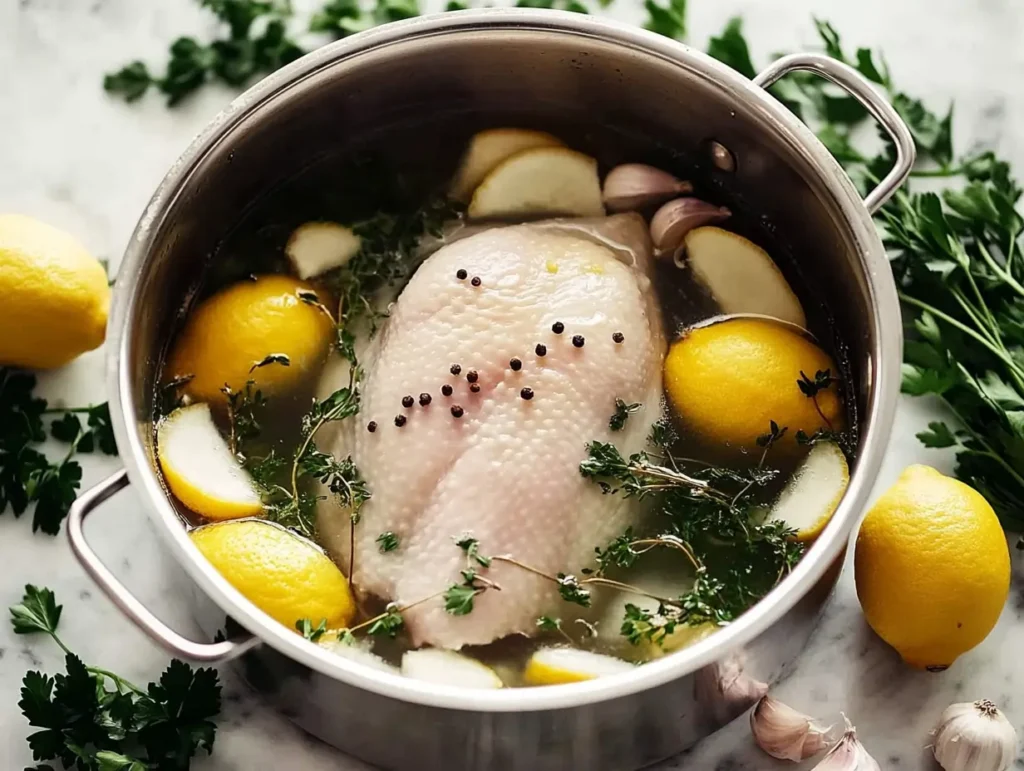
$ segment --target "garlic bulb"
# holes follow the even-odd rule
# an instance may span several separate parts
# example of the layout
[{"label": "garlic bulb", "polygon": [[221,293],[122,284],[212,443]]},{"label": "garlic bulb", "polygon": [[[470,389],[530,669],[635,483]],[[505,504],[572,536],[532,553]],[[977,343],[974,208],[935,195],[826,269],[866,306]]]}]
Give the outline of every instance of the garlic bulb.
[{"label": "garlic bulb", "polygon": [[612,169],[606,177],[603,185],[602,198],[605,205],[612,213],[639,209],[649,205],[655,204],[681,194],[692,192],[692,185],[662,170],[643,164],[623,164]]},{"label": "garlic bulb", "polygon": [[846,727],[843,737],[811,771],[881,771],[879,764],[873,759],[856,737],[856,730],[844,716]]},{"label": "garlic bulb", "polygon": [[953,704],[944,711],[934,733],[935,737],[933,748],[935,758],[945,771],[1003,771],[1014,761],[1017,751],[1015,730],[1000,710],[989,700]]},{"label": "garlic bulb", "polygon": [[730,210],[724,207],[719,207],[696,198],[678,198],[663,205],[654,215],[650,224],[650,232],[655,248],[662,253],[673,252],[682,246],[685,237],[691,230],[705,225],[723,221],[732,215]]},{"label": "garlic bulb", "polygon": [[817,754],[827,748],[830,742],[829,727],[821,727],[809,716],[805,715],[769,696],[764,696],[756,705],[750,716],[751,731],[758,746],[769,755],[780,760],[800,761]]}]

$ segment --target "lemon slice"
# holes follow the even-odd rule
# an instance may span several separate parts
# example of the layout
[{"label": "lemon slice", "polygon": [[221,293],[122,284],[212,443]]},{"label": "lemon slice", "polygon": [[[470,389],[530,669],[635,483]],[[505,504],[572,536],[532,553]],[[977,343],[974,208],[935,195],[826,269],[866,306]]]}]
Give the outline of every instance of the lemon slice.
[{"label": "lemon slice", "polygon": [[542,147],[522,151],[504,160],[486,176],[474,193],[468,208],[469,218],[555,216],[601,216],[605,214],[596,159],[563,147]]},{"label": "lemon slice", "polygon": [[333,222],[313,221],[299,226],[291,235],[285,247],[285,251],[298,277],[304,280],[317,276],[346,264],[360,251],[362,244],[361,238],[350,228]]},{"label": "lemon slice", "polygon": [[437,684],[468,688],[495,689],[503,687],[503,683],[494,670],[482,663],[465,655],[448,650],[427,648],[405,652],[401,664],[401,673],[407,677]]},{"label": "lemon slice", "polygon": [[686,260],[695,277],[711,294],[724,314],[761,314],[806,328],[806,317],[800,301],[773,260],[763,249],[741,236],[713,226],[705,226],[690,231],[685,238]]},{"label": "lemon slice", "polygon": [[849,468],[844,453],[835,442],[821,442],[814,446],[783,490],[768,514],[768,520],[782,520],[797,531],[796,540],[807,541],[816,538],[828,523],[839,504],[849,482]]},{"label": "lemon slice", "polygon": [[523,676],[526,683],[532,685],[549,685],[579,682],[630,671],[634,669],[634,665],[611,656],[567,647],[546,647],[536,651],[528,661]]},{"label": "lemon slice", "polygon": [[457,200],[468,201],[474,190],[487,175],[506,158],[521,151],[538,147],[554,147],[563,146],[561,141],[552,135],[541,131],[512,128],[499,128],[480,131],[473,136],[464,154],[451,191],[451,196]]},{"label": "lemon slice", "polygon": [[157,457],[165,479],[172,493],[189,509],[209,519],[222,520],[258,515],[262,510],[262,504],[250,476],[239,464],[213,422],[209,406],[203,402],[177,409],[163,419],[157,427]]}]

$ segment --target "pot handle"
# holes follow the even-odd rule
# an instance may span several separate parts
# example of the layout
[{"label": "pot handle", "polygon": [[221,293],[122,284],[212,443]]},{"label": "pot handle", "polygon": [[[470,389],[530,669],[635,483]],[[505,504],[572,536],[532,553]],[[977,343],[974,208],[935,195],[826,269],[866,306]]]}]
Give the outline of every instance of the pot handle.
[{"label": "pot handle", "polygon": [[912,135],[906,124],[895,109],[879,92],[870,81],[852,67],[825,54],[811,53],[798,53],[785,56],[775,61],[753,79],[754,84],[766,89],[785,75],[797,71],[811,72],[837,85],[859,101],[882,126],[891,138],[896,148],[896,160],[894,166],[881,182],[862,201],[872,215],[890,198],[909,176],[916,158],[916,149]]},{"label": "pot handle", "polygon": [[83,531],[84,519],[102,503],[130,484],[126,471],[122,469],[79,496],[70,507],[67,523],[67,531],[71,548],[81,565],[114,604],[152,640],[174,656],[193,661],[208,663],[221,663],[241,655],[258,645],[259,639],[251,635],[241,640],[228,640],[212,643],[197,643],[182,636],[167,626],[142,604],[107,568],[88,544]]}]

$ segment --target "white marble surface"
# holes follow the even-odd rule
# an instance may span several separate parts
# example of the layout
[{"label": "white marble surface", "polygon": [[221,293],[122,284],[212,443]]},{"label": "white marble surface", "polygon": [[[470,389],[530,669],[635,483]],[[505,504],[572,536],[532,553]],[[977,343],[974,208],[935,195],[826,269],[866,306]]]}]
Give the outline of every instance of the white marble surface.
[{"label": "white marble surface", "polygon": [[[107,98],[100,88],[101,74],[134,57],[159,61],[172,35],[206,31],[205,16],[188,0],[0,0],[0,209],[31,213],[75,233],[98,255],[109,258],[114,268],[151,190],[186,143],[231,97],[226,89],[212,88],[171,112],[154,95],[133,107]],[[1024,170],[1024,90],[1024,7],[1016,0],[699,0],[691,0],[691,41],[700,46],[729,16],[742,12],[757,60],[775,51],[814,43],[811,13],[832,20],[850,44],[882,47],[900,86],[939,105],[956,99],[956,134],[961,148],[977,144],[997,149]],[[864,625],[847,571],[818,632],[792,675],[776,689],[781,699],[833,722],[841,709],[858,725],[865,743],[885,768],[936,769],[926,752],[928,731],[942,709],[952,701],[988,697],[1000,703],[1019,730],[1024,730],[1024,669],[1018,652],[1024,647],[1024,576],[1015,552],[1015,579],[1009,602],[993,635],[944,674],[910,672]],[[64,539],[31,534],[28,519],[16,521],[9,514],[0,520],[1,607],[16,601],[25,582],[52,586],[65,606],[63,635],[87,660],[144,681],[157,675],[167,659],[134,629],[92,585],[72,557]],[[195,764],[197,769],[356,769],[364,767],[301,733],[264,705],[227,672],[226,702],[214,757]],[[118,575],[158,614],[184,632],[195,631],[182,598],[169,593],[164,559],[144,521],[141,499],[129,489],[103,508],[91,524],[90,538]],[[59,668],[60,656],[46,641],[12,636],[6,623],[0,625],[0,769],[18,769],[31,762],[24,737],[29,731],[16,706],[19,681],[27,667]],[[744,721],[739,721],[661,768],[712,769],[766,769],[778,765],[754,749]],[[902,401],[879,490],[911,461],[950,468],[947,453],[923,449],[912,436],[929,419],[929,405]],[[103,399],[102,352],[95,352],[43,381],[46,396],[76,404]],[[118,466],[115,458],[85,463],[85,485],[93,484]],[[629,22],[641,19],[640,0],[617,0],[612,14]]]}]

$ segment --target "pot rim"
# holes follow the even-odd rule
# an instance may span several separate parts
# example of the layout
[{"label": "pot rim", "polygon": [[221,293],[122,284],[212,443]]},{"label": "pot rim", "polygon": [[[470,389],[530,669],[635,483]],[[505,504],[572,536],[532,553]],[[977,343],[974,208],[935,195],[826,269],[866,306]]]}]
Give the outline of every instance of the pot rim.
[{"label": "pot rim", "polygon": [[[730,68],[681,43],[623,23],[566,12],[498,8],[433,14],[387,25],[329,44],[272,74],[237,98],[207,125],[168,171],[143,213],[125,252],[115,286],[108,333],[107,373],[114,433],[131,480],[145,491],[147,511],[168,547],[198,587],[239,624],[277,651],[317,672],[380,695],[432,707],[490,712],[514,712],[569,708],[622,697],[662,685],[709,665],[763,633],[812,589],[844,548],[876,478],[891,431],[898,392],[902,342],[899,305],[891,271],[870,216],[847,175],[810,130],[774,98]],[[691,647],[623,674],[568,685],[484,691],[429,684],[361,666],[308,642],[255,608],[207,562],[190,540],[151,463],[137,425],[130,371],[126,365],[135,311],[135,289],[144,272],[153,237],[199,163],[244,117],[325,67],[368,51],[426,37],[493,29],[516,30],[595,38],[686,67],[726,88],[734,98],[747,102],[818,170],[824,184],[849,223],[873,307],[871,321],[875,342],[870,359],[873,398],[868,406],[863,446],[844,498],[825,530],[790,575],[738,620]]]}]

